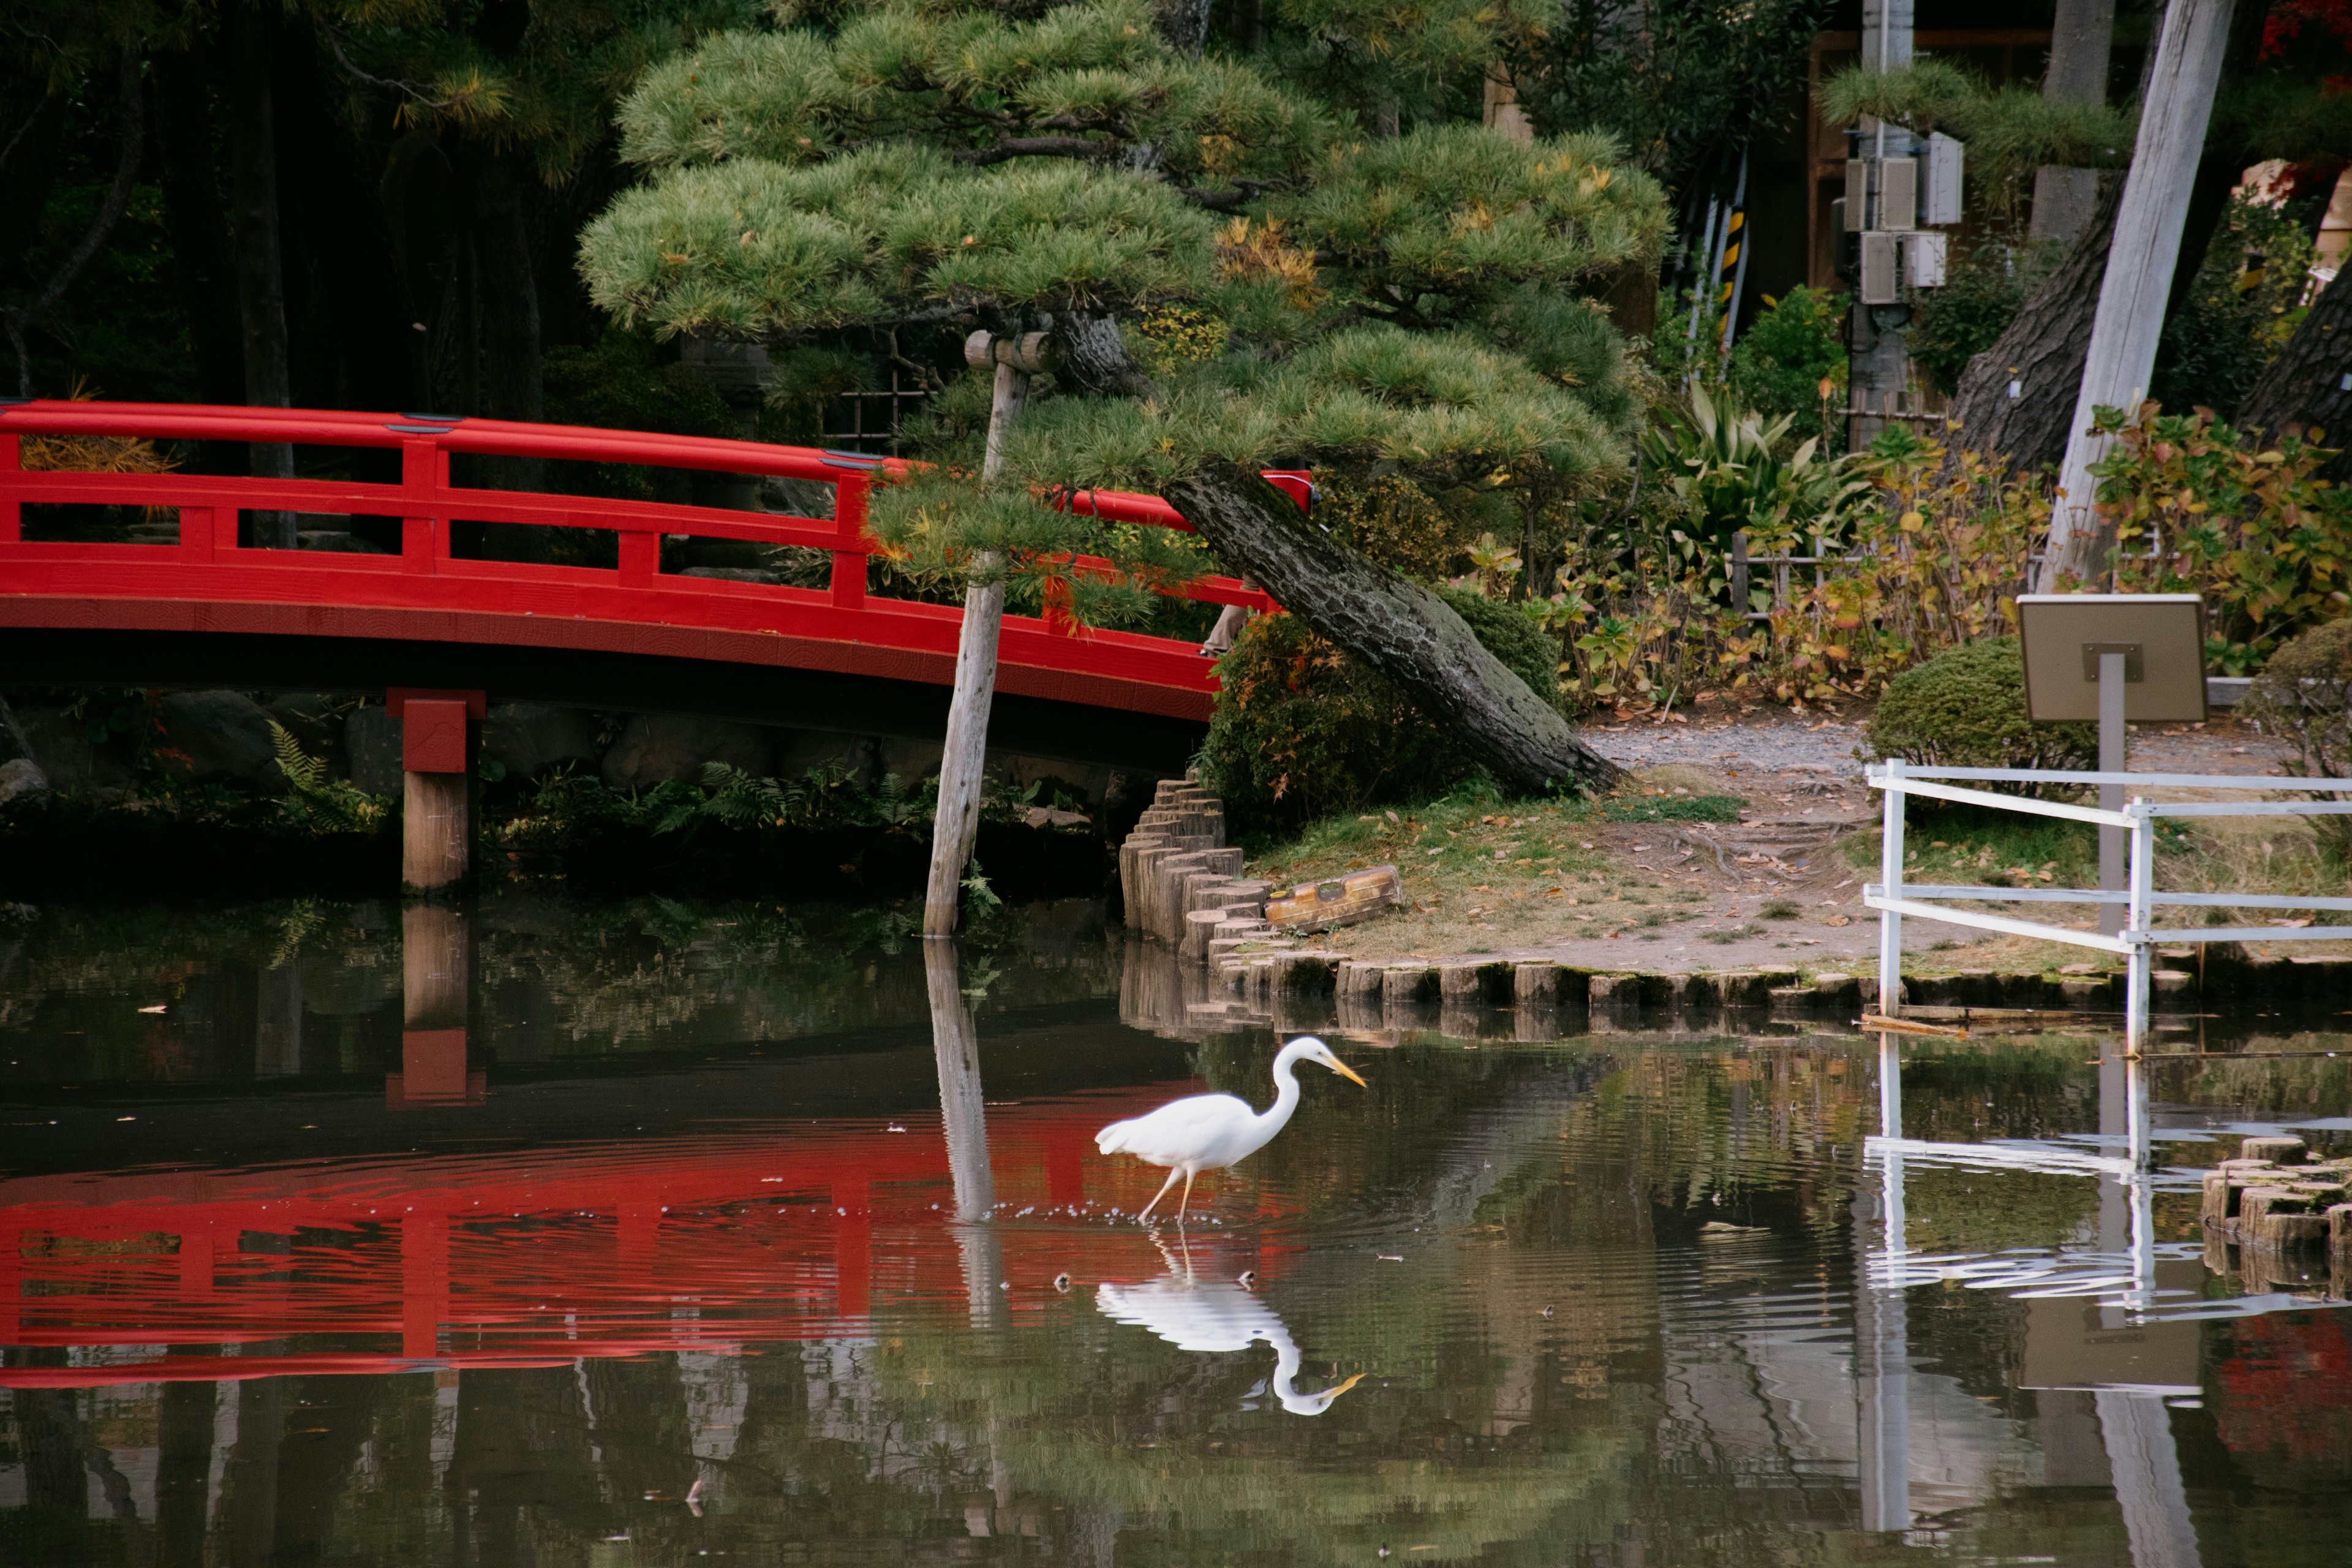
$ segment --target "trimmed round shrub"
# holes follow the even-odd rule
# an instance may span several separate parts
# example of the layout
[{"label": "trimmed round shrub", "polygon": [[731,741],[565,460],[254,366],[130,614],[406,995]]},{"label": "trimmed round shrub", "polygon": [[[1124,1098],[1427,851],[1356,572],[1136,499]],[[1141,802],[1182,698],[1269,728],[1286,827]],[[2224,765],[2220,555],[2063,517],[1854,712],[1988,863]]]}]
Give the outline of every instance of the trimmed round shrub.
[{"label": "trimmed round shrub", "polygon": [[[1950,649],[1895,678],[1885,688],[1864,735],[1874,756],[1930,766],[2066,770],[2090,768],[2096,761],[2096,727],[2089,722],[2034,723],[2028,716],[2020,643],[2012,637],[1975,642]],[[2032,793],[2031,785],[1982,785],[2004,793]]]},{"label": "trimmed round shrub", "polygon": [[[2298,757],[2286,764],[2288,773],[2306,777],[2344,777],[2352,766],[2352,620],[2339,619],[2318,625],[2290,640],[2274,652],[2237,710],[2240,717],[2257,721],[2264,732],[2288,740],[2297,746]],[[2320,816],[2308,818],[2323,848],[2340,860],[2352,860],[2352,816]]]},{"label": "trimmed round shrub", "polygon": [[[1202,755],[1206,773],[1233,816],[1259,826],[1291,826],[1324,816],[1438,795],[1480,771],[1388,678],[1347,656],[1293,616],[1277,614],[1254,618],[1217,668],[1223,687]],[[1558,702],[1556,648],[1517,606],[1462,590],[1437,590],[1491,652],[1539,695]]]}]

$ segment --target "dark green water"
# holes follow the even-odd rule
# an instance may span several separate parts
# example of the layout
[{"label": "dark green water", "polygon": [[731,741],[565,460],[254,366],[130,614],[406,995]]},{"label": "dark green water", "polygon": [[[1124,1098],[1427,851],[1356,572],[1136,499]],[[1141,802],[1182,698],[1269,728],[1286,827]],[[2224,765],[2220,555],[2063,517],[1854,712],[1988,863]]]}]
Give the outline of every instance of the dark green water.
[{"label": "dark green water", "polygon": [[[2352,1328],[2326,1260],[2277,1274],[2200,1244],[2193,1179],[2249,1131],[2298,1129],[2324,1149],[2352,1137],[2352,1064],[2318,1054],[2261,1061],[2227,1052],[2352,1044],[2207,1021],[2209,1055],[2153,1068],[2158,1170],[2134,1181],[2084,1172],[2116,1152],[2126,1069],[2095,1032],[1906,1047],[1901,1131],[1914,1140],[2001,1146],[2014,1163],[1881,1151],[1878,1040],[1756,1017],[1430,1016],[1423,1031],[1350,1033],[1328,1016],[1251,1020],[1072,904],[1016,910],[988,944],[927,955],[900,918],[818,910],[509,900],[436,923],[383,905],[45,911],[0,942],[0,1563],[250,1564],[1107,1563],[2341,1563],[2352,1536]],[[1300,1111],[1271,1147],[1197,1192],[1184,1225],[1135,1226],[1158,1173],[1094,1151],[1099,1125],[1207,1087],[1267,1102],[1278,1040],[1316,1025],[1370,1089],[1307,1068]]]}]

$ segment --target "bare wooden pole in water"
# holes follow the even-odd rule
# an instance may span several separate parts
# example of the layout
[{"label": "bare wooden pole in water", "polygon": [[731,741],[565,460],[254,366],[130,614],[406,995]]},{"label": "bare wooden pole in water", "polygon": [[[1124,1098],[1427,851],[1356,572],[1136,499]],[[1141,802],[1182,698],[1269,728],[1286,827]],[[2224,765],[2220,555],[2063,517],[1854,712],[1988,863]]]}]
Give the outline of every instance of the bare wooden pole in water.
[{"label": "bare wooden pole in water", "polygon": [[[1003,560],[984,551],[974,556],[961,629],[955,679],[943,752],[924,916],[926,938],[945,938],[956,930],[961,884],[976,837],[1005,594]],[[1000,477],[1010,428],[1024,403],[1030,374],[1043,368],[1044,333],[1000,339],[977,331],[966,342],[967,361],[976,365],[994,364],[994,388],[982,476],[984,485]]]}]

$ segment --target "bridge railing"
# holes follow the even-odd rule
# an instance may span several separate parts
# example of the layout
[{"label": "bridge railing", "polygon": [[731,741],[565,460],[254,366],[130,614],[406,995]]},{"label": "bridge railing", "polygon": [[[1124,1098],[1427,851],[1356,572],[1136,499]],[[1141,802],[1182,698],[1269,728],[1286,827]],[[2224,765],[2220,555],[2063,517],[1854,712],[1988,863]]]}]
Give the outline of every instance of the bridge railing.
[{"label": "bridge railing", "polygon": [[[821,549],[833,556],[825,596],[837,610],[864,609],[868,600],[868,560],[880,550],[866,531],[868,494],[877,474],[898,467],[893,458],[745,441],[435,416],[223,406],[41,400],[0,405],[0,561],[310,563],[335,570],[519,582],[574,580],[580,572],[615,571],[620,588],[689,590],[720,598],[807,591],[664,572],[661,545],[667,535]],[[614,464],[799,479],[833,487],[832,518],[596,496],[456,486],[450,462],[457,454]],[[22,441],[48,435],[389,449],[399,454],[399,482],[208,475],[184,471],[112,472],[23,467]],[[247,511],[395,518],[401,522],[397,555],[300,552],[300,563],[239,542],[239,514]],[[453,552],[453,524],[501,523],[608,531],[618,536],[617,566],[602,568],[462,558]],[[121,506],[177,510],[177,545],[25,541],[23,508],[39,504]],[[1171,505],[1156,496],[1087,490],[1061,499],[1066,509],[1112,521],[1191,531]],[[1207,576],[1164,591],[1202,602],[1273,608],[1270,597],[1231,578]],[[1305,504],[1305,475],[1268,474]],[[1080,556],[1074,570],[1108,572],[1108,563]]]}]

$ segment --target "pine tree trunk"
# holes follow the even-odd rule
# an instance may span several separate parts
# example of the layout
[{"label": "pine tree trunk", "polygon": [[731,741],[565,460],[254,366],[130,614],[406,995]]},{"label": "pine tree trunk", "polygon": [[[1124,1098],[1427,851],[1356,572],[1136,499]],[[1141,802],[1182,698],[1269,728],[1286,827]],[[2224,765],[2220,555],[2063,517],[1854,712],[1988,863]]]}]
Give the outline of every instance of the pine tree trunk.
[{"label": "pine tree trunk", "polygon": [[1258,475],[1218,459],[1166,487],[1163,494],[1222,560],[1255,578],[1285,607],[1351,656],[1363,659],[1397,683],[1432,721],[1445,730],[1506,788],[1531,795],[1570,785],[1591,790],[1610,787],[1622,771],[1580,742],[1564,718],[1478,642],[1465,623],[1433,592],[1356,555],[1307,523],[1294,502]]},{"label": "pine tree trunk", "polygon": [[2105,176],[2098,202],[2060,263],[2042,280],[1992,347],[1975,356],[1965,369],[1948,411],[1959,426],[1953,446],[2000,457],[2021,473],[2054,466],[2063,455],[2121,194],[2121,176]]},{"label": "pine tree trunk", "polygon": [[2324,433],[2327,444],[2340,450],[2322,473],[2341,484],[2352,477],[2352,467],[2343,450],[2352,442],[2352,391],[2345,385],[2352,377],[2352,284],[2340,278],[2323,290],[2278,356],[2255,381],[2236,409],[2234,423],[2242,428],[2265,432],[2273,441],[2292,425]]},{"label": "pine tree trunk", "polygon": [[[290,378],[282,271],[270,59],[270,25],[260,0],[243,0],[226,9],[230,86],[227,98],[236,274],[243,342],[245,397],[248,405],[286,407],[290,405]],[[283,511],[255,511],[253,515],[253,544],[264,548],[292,549],[297,545],[295,514]],[[257,477],[291,479],[294,473],[292,447],[282,444],[255,444],[251,447],[249,471]]]},{"label": "pine tree trunk", "polygon": [[[482,300],[482,349],[486,413],[495,418],[537,424],[543,416],[541,306],[526,225],[526,205],[530,195],[515,153],[493,151],[477,160],[469,184]],[[544,461],[530,458],[500,458],[488,464],[495,485],[511,489],[544,490]],[[541,536],[545,531],[534,528],[528,532]]]},{"label": "pine tree trunk", "polygon": [[2087,433],[2095,406],[2126,406],[2147,393],[2180,245],[2189,196],[2230,39],[2233,0],[2172,0],[2168,8],[2116,226],[2060,474],[2061,490],[2037,586],[2052,592],[2065,576],[2090,582],[2104,574],[2109,532],[2092,510],[2096,483],[2087,470],[2103,458],[2108,441]]}]

